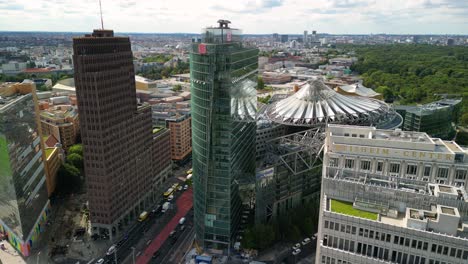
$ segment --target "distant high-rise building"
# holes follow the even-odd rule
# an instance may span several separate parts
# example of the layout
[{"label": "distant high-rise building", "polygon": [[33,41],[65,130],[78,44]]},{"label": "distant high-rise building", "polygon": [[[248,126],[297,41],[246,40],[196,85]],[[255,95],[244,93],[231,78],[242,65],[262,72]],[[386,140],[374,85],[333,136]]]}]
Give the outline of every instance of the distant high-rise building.
[{"label": "distant high-rise building", "polygon": [[277,33],[273,33],[273,37],[272,35],[273,39],[273,42],[279,42],[280,40],[279,34]]},{"label": "distant high-rise building", "polygon": [[426,133],[376,129],[372,127],[329,125],[326,134],[323,162],[320,218],[317,245],[316,263],[421,263],[425,264],[446,263],[468,263],[468,197],[467,192],[468,180],[468,152],[454,142],[429,137]]},{"label": "distant high-rise building", "polygon": [[228,249],[233,246],[234,241],[240,222],[240,216],[242,203],[239,190],[246,184],[253,184],[255,178],[256,98],[256,91],[258,60],[258,48],[244,46],[241,40],[241,31],[229,27],[229,20],[218,20],[219,26],[206,28],[202,35],[204,41],[192,45],[190,57],[192,104],[192,119],[194,199],[196,241],[205,249]]},{"label": "distant high-rise building", "polygon": [[281,35],[281,42],[284,43],[288,42],[289,36],[287,35]]},{"label": "distant high-rise building", "polygon": [[[153,133],[151,110],[151,106],[137,104],[133,60],[129,37],[114,37],[113,30],[95,30],[92,34],[79,37],[73,39],[75,82],[84,151],[84,163],[91,223],[93,228],[93,232],[106,232],[112,237],[117,226],[126,223],[147,208],[158,194],[158,189],[167,170],[167,167],[155,162],[157,153],[159,147],[157,143],[158,135]],[[168,147],[167,153],[171,152]]]},{"label": "distant high-rise building", "polygon": [[448,38],[447,41],[447,46],[453,46],[455,44],[455,40],[452,38]]},{"label": "distant high-rise building", "polygon": [[24,84],[11,87],[7,85],[0,86],[1,101],[0,108],[0,227],[0,233],[6,237],[10,244],[24,256],[29,256],[32,248],[37,245],[40,234],[44,231],[49,213],[49,203],[46,182],[45,156],[42,150],[41,143],[39,114],[36,104],[36,98],[34,84]]},{"label": "distant high-rise building", "polygon": [[303,42],[304,44],[308,43],[309,39],[308,38],[308,32],[306,29],[303,34]]}]

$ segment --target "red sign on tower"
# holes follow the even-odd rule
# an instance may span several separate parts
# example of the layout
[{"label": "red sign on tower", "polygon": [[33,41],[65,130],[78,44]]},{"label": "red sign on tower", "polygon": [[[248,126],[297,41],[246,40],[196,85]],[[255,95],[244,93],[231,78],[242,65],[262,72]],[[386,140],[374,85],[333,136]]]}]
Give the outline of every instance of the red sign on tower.
[{"label": "red sign on tower", "polygon": [[228,30],[227,34],[226,38],[227,36],[227,41],[230,42],[232,38],[232,33],[229,31]]},{"label": "red sign on tower", "polygon": [[198,49],[199,54],[206,54],[206,45],[204,44],[199,44]]}]

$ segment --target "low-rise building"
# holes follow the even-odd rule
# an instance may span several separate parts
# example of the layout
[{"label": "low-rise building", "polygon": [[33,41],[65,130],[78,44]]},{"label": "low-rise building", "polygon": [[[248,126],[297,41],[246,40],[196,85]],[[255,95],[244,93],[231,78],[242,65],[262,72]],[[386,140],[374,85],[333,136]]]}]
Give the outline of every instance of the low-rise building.
[{"label": "low-rise building", "polygon": [[290,81],[291,81],[292,77],[290,74],[283,72],[263,72],[262,77],[263,81],[267,84],[279,84],[286,83]]},{"label": "low-rise building", "polygon": [[57,106],[52,106],[42,111],[40,115],[42,131],[43,135],[52,135],[59,140],[59,141],[65,149],[76,143],[77,137],[79,134],[80,129],[79,124],[79,118],[78,113],[76,107],[69,105],[55,105]]},{"label": "low-rise building", "polygon": [[52,147],[54,148],[45,148],[46,162],[46,173],[47,181],[46,179],[48,195],[49,197],[55,192],[56,186],[56,181],[57,173],[62,163],[63,159],[63,154],[61,148],[57,147]]},{"label": "low-rise building", "polygon": [[190,155],[192,151],[192,145],[191,122],[191,117],[187,115],[178,116],[166,119],[166,126],[170,131],[171,158],[172,160],[180,162],[186,160]]}]

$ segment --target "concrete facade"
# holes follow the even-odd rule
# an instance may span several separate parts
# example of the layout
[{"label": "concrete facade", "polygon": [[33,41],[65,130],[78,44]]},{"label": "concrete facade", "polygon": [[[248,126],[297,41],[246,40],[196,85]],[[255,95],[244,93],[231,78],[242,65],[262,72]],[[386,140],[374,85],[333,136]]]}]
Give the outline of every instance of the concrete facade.
[{"label": "concrete facade", "polygon": [[386,130],[364,127],[329,125],[324,150],[320,217],[317,248],[316,263],[416,263],[421,264],[468,263],[468,197],[466,190],[466,179],[468,167],[468,153],[454,142],[431,138],[425,133]]}]

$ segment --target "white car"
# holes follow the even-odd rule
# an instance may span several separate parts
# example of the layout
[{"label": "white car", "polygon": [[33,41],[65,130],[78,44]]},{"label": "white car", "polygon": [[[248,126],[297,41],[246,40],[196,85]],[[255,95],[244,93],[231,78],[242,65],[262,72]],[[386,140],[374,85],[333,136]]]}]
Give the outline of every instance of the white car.
[{"label": "white car", "polygon": [[96,263],[96,264],[100,264],[104,263],[105,260],[103,258],[99,259]]},{"label": "white car", "polygon": [[293,251],[292,254],[293,255],[295,256],[301,253],[301,250],[299,249],[297,249]]},{"label": "white car", "polygon": [[294,245],[296,246],[295,247],[298,249],[302,246],[300,245],[302,244],[298,243]]},{"label": "white car", "polygon": [[107,251],[106,255],[112,255],[116,250],[116,245],[115,244],[111,246]]},{"label": "white car", "polygon": [[305,245],[311,242],[311,239],[310,238],[306,238],[302,241],[302,245]]},{"label": "white car", "polygon": [[167,199],[167,201],[172,201],[174,198],[173,194],[172,196],[171,194]]},{"label": "white car", "polygon": [[184,188],[182,186],[178,186],[177,190],[180,191]]},{"label": "white car", "polygon": [[188,189],[188,185],[184,185],[183,189],[186,190]]}]

